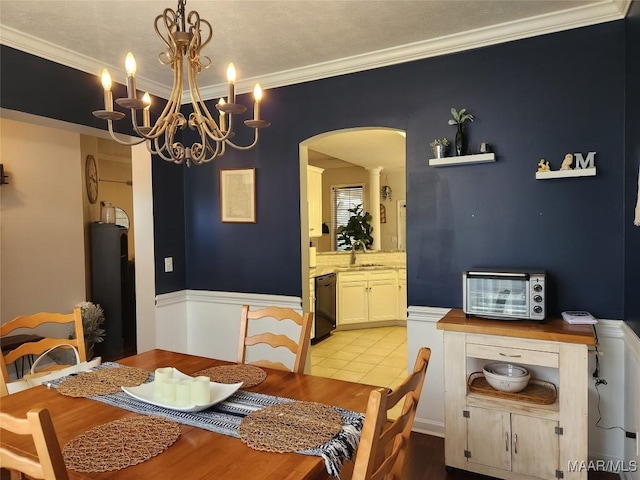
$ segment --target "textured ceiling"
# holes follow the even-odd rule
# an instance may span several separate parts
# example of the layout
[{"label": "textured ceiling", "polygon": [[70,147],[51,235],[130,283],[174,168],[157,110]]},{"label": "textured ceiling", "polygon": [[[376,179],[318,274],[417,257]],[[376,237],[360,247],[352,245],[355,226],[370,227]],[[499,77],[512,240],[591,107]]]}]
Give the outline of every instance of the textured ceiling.
[{"label": "textured ceiling", "polygon": [[[249,91],[257,80],[266,88],[291,84],[433,56],[623,18],[631,0],[337,0],[241,0],[215,1],[187,0],[186,11],[196,10],[213,25],[213,39],[203,53],[212,59],[212,66],[200,75],[201,92],[206,99],[224,95],[226,65],[233,60],[238,72],[238,92]],[[157,62],[164,45],[154,31],[154,19],[166,8],[176,9],[178,1],[136,0],[0,0],[0,41],[4,44],[97,75],[105,67],[109,68],[116,82],[124,83],[124,57],[128,51],[133,51],[138,65],[137,78],[138,88],[167,98],[172,81],[171,69]],[[325,156],[336,149],[323,146]],[[379,162],[372,155],[366,156],[373,165]]]}]

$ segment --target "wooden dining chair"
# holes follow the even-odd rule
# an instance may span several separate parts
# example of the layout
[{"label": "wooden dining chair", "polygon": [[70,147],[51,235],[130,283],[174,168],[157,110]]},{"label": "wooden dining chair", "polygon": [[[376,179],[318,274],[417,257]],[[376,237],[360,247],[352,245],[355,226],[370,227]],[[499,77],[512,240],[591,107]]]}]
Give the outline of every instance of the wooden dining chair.
[{"label": "wooden dining chair", "polygon": [[0,447],[0,467],[7,469],[11,472],[11,480],[18,480],[22,478],[21,472],[31,478],[47,480],[68,480],[68,475],[58,439],[56,435],[52,420],[48,410],[44,408],[36,408],[27,412],[26,418],[17,418],[5,412],[0,413],[0,429],[19,435],[31,435],[35,446],[38,459],[37,461],[30,457],[23,456],[6,447]]},{"label": "wooden dining chair", "polygon": [[[420,349],[417,356],[413,372],[401,385],[392,391],[385,388],[378,388],[370,393],[364,424],[353,470],[352,480],[401,480],[407,446],[431,353],[430,349],[425,347]],[[404,398],[404,402],[401,414],[394,420],[389,420],[387,412]]]},{"label": "wooden dining chair", "polygon": [[[43,312],[31,315],[19,316],[10,321],[0,325],[0,337],[5,337],[18,328],[26,328],[33,329],[41,325],[49,323],[58,324],[68,324],[73,327],[75,334],[75,339],[46,337],[38,341],[23,343],[7,353],[1,352],[0,357],[0,368],[1,372],[0,387],[0,397],[8,393],[6,385],[10,381],[7,365],[12,363],[24,356],[33,355],[40,355],[49,349],[58,345],[70,344],[77,348],[81,362],[87,361],[81,310],[80,307],[75,307],[72,313],[67,314]],[[55,364],[40,369],[45,371],[63,368],[68,365]]]},{"label": "wooden dining chair", "polygon": [[[238,357],[238,363],[242,364],[246,362],[247,347],[261,344],[265,344],[274,348],[285,347],[295,355],[293,370],[280,362],[276,362],[264,359],[250,362],[251,364],[299,373],[303,373],[309,345],[313,313],[308,312],[301,315],[292,309],[272,306],[257,310],[250,311],[248,304],[242,307],[240,341]],[[297,342],[286,335],[267,332],[249,335],[249,322],[268,319],[269,317],[278,321],[289,320],[300,326],[300,334]]]}]

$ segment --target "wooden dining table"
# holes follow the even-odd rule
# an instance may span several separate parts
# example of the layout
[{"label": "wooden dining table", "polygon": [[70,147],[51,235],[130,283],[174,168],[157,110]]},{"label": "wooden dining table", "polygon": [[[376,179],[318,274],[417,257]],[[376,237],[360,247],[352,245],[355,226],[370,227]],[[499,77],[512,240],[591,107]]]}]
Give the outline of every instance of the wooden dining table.
[{"label": "wooden dining table", "polygon": [[[165,451],[142,463],[119,470],[99,473],[80,473],[69,469],[69,479],[161,480],[165,479],[272,480],[330,479],[322,457],[293,453],[276,453],[254,450],[239,439],[187,425],[180,425],[181,434],[178,440]],[[75,437],[99,425],[137,415],[132,412],[87,398],[76,398],[63,395],[52,388],[40,386],[0,398],[0,410],[23,418],[29,409],[42,406],[50,410],[61,448]],[[340,407],[358,412],[365,412],[369,394],[376,387],[333,379],[302,374],[297,374],[266,368],[267,376],[263,382],[246,390],[303,401],[316,402]],[[172,366],[184,373],[191,374],[206,368],[230,364],[229,362],[203,357],[161,350],[152,350],[119,360],[119,364],[145,369],[151,372],[160,367]],[[3,431],[0,440],[2,445],[35,457],[35,449],[30,439]]]}]

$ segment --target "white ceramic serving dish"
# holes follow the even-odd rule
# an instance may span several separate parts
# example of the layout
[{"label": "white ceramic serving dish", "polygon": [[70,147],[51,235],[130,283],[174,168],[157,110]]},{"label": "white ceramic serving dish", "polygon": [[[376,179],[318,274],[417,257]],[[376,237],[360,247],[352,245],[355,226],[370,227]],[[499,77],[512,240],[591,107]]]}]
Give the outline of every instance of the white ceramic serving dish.
[{"label": "white ceramic serving dish", "polygon": [[485,378],[490,385],[494,388],[501,391],[514,393],[522,390],[528,385],[530,378],[530,372],[525,368],[518,365],[506,363],[492,363],[484,366],[483,371]]},{"label": "white ceramic serving dish", "polygon": [[[228,384],[210,382],[210,403],[199,405],[194,404],[188,405],[165,404],[162,400],[154,399],[154,382],[150,382],[133,387],[120,387],[124,392],[132,397],[149,404],[178,411],[193,412],[204,410],[212,406],[225,400],[238,390],[244,383]],[[181,380],[192,378],[191,376],[185,374],[174,368],[173,377]]]}]

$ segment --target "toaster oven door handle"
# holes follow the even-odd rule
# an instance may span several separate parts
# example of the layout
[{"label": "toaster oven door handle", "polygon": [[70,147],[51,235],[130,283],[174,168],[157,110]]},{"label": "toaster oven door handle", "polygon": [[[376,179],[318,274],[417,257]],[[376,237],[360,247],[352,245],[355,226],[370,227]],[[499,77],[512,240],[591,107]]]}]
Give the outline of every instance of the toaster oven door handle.
[{"label": "toaster oven door handle", "polygon": [[467,277],[493,278],[514,278],[529,279],[530,275],[529,273],[509,272],[479,272],[469,271],[467,273]]}]

